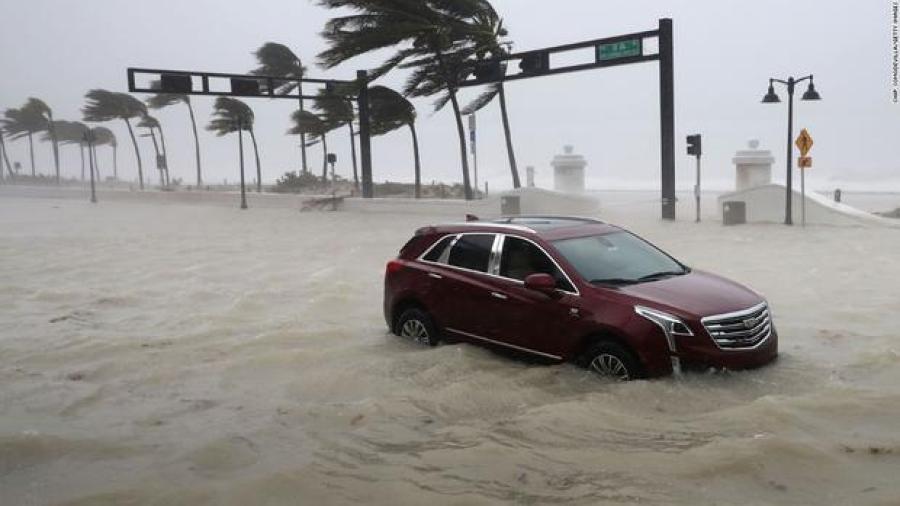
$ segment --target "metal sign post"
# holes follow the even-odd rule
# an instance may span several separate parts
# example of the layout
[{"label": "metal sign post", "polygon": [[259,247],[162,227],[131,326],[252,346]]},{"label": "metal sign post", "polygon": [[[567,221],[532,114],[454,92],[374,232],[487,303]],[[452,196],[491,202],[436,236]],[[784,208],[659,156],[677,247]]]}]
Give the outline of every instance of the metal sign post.
[{"label": "metal sign post", "polygon": [[477,130],[476,117],[475,113],[469,114],[468,124],[470,135],[471,152],[473,159],[473,168],[474,184],[473,186],[477,191],[479,187],[478,172],[477,140]]},{"label": "metal sign post", "polygon": [[812,167],[812,158],[807,156],[809,152],[814,144],[813,140],[807,129],[803,128],[795,143],[801,154],[797,164],[801,174],[801,225],[805,227],[806,223],[806,209],[805,186],[805,174],[807,169]]},{"label": "metal sign post", "polygon": [[[660,110],[661,132],[660,142],[661,150],[661,187],[662,219],[674,220],[676,216],[675,171],[674,102],[674,65],[673,20],[660,18],[658,29],[510,54],[491,60],[474,62],[475,77],[456,84],[460,87],[474,86],[624,65],[659,61]],[[554,66],[550,56],[555,54],[572,52],[589,48],[595,49],[593,61],[573,65]],[[659,50],[656,54],[646,54],[644,40],[657,38]],[[506,62],[518,59],[521,72],[506,76]]]},{"label": "metal sign post", "polygon": [[702,146],[702,136],[698,134],[687,136],[687,142],[688,146],[687,150],[687,154],[696,157],[696,183],[694,189],[696,204],[696,221],[698,224],[701,220],[701,168]]}]

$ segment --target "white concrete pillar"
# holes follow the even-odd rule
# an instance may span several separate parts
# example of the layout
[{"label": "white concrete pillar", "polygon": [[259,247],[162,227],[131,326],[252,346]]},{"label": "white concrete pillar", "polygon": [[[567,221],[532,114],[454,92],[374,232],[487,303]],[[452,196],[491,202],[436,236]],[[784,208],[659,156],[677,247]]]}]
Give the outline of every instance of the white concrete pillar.
[{"label": "white concrete pillar", "polygon": [[748,149],[737,151],[733,161],[736,168],[736,178],[735,189],[739,192],[748,189],[769,184],[772,182],[772,169],[775,159],[769,150],[759,150],[759,140],[752,140],[748,142]]},{"label": "white concrete pillar", "polygon": [[551,163],[554,170],[554,189],[559,192],[568,193],[584,193],[585,189],[585,168],[588,164],[581,155],[574,154],[574,147],[566,145],[564,149],[565,154],[556,156]]}]

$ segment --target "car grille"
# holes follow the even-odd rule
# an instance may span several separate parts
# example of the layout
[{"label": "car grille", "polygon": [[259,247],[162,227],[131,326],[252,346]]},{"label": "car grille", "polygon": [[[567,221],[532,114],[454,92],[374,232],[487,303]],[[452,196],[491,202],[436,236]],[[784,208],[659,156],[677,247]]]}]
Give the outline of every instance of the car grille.
[{"label": "car grille", "polygon": [[768,304],[764,303],[749,309],[727,314],[711,316],[702,319],[703,325],[716,344],[723,349],[737,349],[754,348],[767,339],[772,331],[772,322]]}]

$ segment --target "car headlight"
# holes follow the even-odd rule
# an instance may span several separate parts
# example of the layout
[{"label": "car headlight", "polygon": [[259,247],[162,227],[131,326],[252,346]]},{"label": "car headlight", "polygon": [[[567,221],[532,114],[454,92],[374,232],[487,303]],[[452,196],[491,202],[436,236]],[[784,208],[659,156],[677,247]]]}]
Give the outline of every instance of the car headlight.
[{"label": "car headlight", "polygon": [[635,306],[635,312],[639,315],[649,320],[662,329],[668,342],[670,349],[673,353],[677,351],[674,340],[674,336],[693,336],[694,334],[686,324],[679,318],[673,315],[657,310],[641,306]]}]

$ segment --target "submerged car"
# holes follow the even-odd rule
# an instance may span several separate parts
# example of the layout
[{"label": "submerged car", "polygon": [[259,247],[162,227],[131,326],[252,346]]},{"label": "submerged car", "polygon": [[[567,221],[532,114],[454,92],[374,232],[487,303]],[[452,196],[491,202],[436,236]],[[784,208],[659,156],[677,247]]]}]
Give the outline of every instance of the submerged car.
[{"label": "submerged car", "polygon": [[714,274],[691,269],[653,245],[627,230],[596,220],[573,217],[522,216],[489,222],[476,221],[427,227],[418,230],[386,268],[384,314],[391,332],[433,347],[443,340],[464,341],[512,350],[552,361],[573,361],[602,376],[623,380],[664,376],[685,368],[749,369],[771,363],[778,355],[778,338],[767,301],[753,290]]}]

